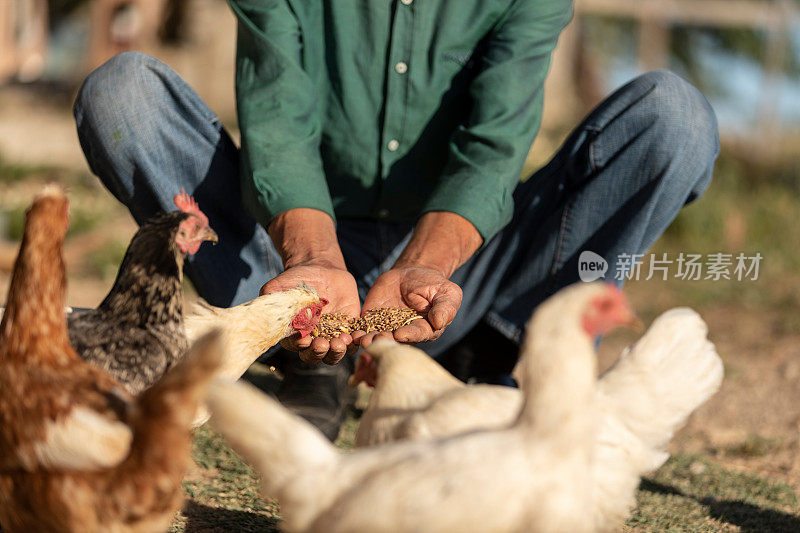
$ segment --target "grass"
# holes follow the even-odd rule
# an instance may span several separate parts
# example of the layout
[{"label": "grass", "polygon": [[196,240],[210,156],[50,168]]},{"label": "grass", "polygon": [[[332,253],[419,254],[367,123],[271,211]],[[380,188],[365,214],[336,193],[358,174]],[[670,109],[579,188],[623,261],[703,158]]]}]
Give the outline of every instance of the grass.
[{"label": "grass", "polygon": [[750,434],[741,442],[727,446],[724,451],[727,456],[752,457],[763,457],[773,452],[777,451],[780,447],[781,443],[779,439],[765,437],[758,435]]},{"label": "grass", "polygon": [[258,481],[252,469],[231,450],[220,437],[204,426],[196,432],[193,454],[199,470],[188,477],[184,484],[184,490],[187,496],[187,504],[183,512],[171,529],[173,532],[184,531],[277,531],[277,504],[263,501],[259,496]]},{"label": "grass", "polygon": [[112,239],[107,242],[89,254],[85,259],[86,266],[91,274],[101,279],[110,280],[115,278],[119,267],[121,263],[128,245],[128,242],[122,240]]},{"label": "grass", "polygon": [[49,182],[58,182],[67,187],[72,191],[86,192],[96,190],[99,185],[97,178],[81,170],[68,170],[57,166],[45,165],[33,165],[8,161],[0,153],[0,185],[9,186],[19,185],[31,181],[44,183]]},{"label": "grass", "polygon": [[728,531],[791,532],[800,531],[800,522],[797,496],[791,487],[785,484],[760,477],[723,468],[702,457],[690,455],[678,455],[670,460],[652,476],[642,481],[637,498],[638,506],[626,525],[626,531],[682,531],[705,532]]},{"label": "grass", "polygon": [[71,266],[71,274],[90,278],[113,279],[124,254],[130,236],[127,232],[118,234],[113,231],[115,221],[125,217],[125,209],[113,200],[95,177],[85,172],[48,166],[12,164],[4,160],[0,154],[0,241],[16,242],[22,238],[25,212],[33,195],[44,183],[55,182],[65,187],[70,199],[70,224],[67,234],[67,242],[78,237],[83,237],[81,243],[82,254],[78,256],[79,262]]},{"label": "grass", "polygon": [[46,166],[34,166],[14,163],[6,161],[0,155],[0,183],[15,183],[23,181],[33,176],[42,177],[46,179],[51,179],[59,173],[58,169]]},{"label": "grass", "polygon": [[105,201],[97,201],[97,194],[100,186],[96,179],[84,173],[57,169],[49,167],[37,167],[6,164],[0,157],[0,185],[10,189],[25,190],[24,194],[10,195],[11,198],[0,198],[0,218],[4,235],[0,236],[12,241],[21,240],[24,223],[24,215],[30,201],[32,193],[39,187],[26,187],[26,185],[56,182],[66,187],[71,200],[70,221],[67,238],[78,236],[98,228],[118,206]]},{"label": "grass", "polygon": [[[703,197],[683,210],[650,252],[658,257],[665,252],[673,262],[680,253],[710,254],[717,252],[750,256],[760,253],[763,257],[756,281],[689,281],[672,278],[659,282],[659,292],[671,296],[672,303],[691,306],[702,312],[712,307],[737,306],[767,312],[775,316],[777,329],[784,333],[800,333],[800,299],[795,297],[800,289],[800,248],[794,244],[800,242],[800,226],[797,222],[797,215],[800,211],[800,177],[791,178],[776,170],[754,170],[738,165],[735,155],[722,153],[714,179]],[[674,262],[670,267],[670,276],[675,274],[676,266]],[[642,272],[647,272],[648,262],[644,262]]]}]

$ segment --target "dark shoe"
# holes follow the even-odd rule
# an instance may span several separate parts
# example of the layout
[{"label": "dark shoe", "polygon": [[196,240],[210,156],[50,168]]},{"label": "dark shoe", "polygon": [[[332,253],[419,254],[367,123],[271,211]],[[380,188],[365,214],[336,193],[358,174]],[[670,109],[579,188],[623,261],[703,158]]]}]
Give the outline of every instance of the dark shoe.
[{"label": "dark shoe", "polygon": [[519,348],[515,343],[484,322],[480,322],[454,345],[437,358],[438,362],[459,379],[465,382],[485,383],[512,386],[516,385],[510,374],[517,361]]},{"label": "dark shoe", "polygon": [[284,378],[276,395],[278,400],[288,409],[317,427],[331,442],[335,441],[348,410],[355,401],[355,391],[348,386],[347,381],[353,370],[354,362],[352,357],[345,357],[339,364],[332,366],[321,364],[313,366],[301,361],[296,354],[292,354],[283,361],[281,368]]}]

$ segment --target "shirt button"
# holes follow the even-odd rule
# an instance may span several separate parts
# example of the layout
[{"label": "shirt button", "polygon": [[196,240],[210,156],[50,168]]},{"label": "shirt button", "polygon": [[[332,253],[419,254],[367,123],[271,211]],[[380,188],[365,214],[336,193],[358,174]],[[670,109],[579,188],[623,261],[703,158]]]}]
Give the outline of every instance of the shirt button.
[{"label": "shirt button", "polygon": [[412,4],[413,0],[401,0],[401,3],[407,6]]},{"label": "shirt button", "polygon": [[383,219],[384,219],[388,218],[389,214],[389,212],[388,210],[384,208],[385,209],[380,209],[377,214],[378,218]]},{"label": "shirt button", "polygon": [[387,149],[392,152],[396,151],[399,147],[399,143],[400,142],[395,139],[391,139],[387,144]]},{"label": "shirt button", "polygon": [[407,72],[408,68],[408,67],[407,63],[400,61],[402,62],[398,62],[395,66],[395,71],[399,74],[403,74]]}]

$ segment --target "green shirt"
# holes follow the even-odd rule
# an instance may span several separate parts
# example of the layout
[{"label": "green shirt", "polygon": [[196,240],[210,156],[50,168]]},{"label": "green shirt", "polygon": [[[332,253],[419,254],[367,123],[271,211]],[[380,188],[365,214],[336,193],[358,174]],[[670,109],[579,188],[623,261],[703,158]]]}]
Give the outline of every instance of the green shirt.
[{"label": "green shirt", "polygon": [[486,242],[510,220],[513,208],[512,194],[541,120],[543,84],[557,37],[572,16],[572,0],[229,0],[238,20],[236,92],[242,143],[242,173],[245,207],[265,226],[279,213],[297,207],[315,208],[336,216],[411,222],[427,211],[453,211],[472,222]]}]

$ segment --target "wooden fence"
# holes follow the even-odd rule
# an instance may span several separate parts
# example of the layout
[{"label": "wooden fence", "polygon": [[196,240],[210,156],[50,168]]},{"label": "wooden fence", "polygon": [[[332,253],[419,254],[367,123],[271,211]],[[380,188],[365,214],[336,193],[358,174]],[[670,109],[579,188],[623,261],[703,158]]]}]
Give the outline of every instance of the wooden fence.
[{"label": "wooden fence", "polygon": [[798,10],[796,2],[789,0],[760,1],[756,0],[576,0],[576,25],[580,25],[584,16],[604,16],[635,21],[638,29],[638,62],[641,70],[651,70],[668,67],[669,57],[671,28],[677,26],[751,29],[762,32],[768,37],[762,62],[764,70],[758,102],[754,102],[758,110],[758,122],[754,131],[759,150],[770,149],[780,145],[781,129],[778,118],[777,93],[779,77],[786,71],[789,59],[790,33],[793,24],[797,22]]}]

